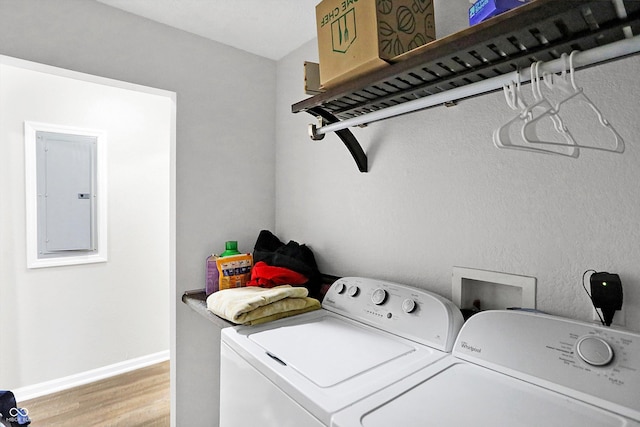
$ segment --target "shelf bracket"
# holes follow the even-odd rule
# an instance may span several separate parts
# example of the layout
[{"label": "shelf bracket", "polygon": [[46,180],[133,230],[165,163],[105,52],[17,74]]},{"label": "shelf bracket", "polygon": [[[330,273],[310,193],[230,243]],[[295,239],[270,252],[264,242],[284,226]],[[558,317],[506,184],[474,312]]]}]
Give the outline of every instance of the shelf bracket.
[{"label": "shelf bracket", "polygon": [[[364,173],[368,172],[368,159],[362,148],[357,140],[350,130],[346,129],[335,130],[336,135],[340,138],[345,145],[352,156],[360,172]],[[307,110],[307,112],[315,117],[321,117],[321,128],[323,124],[331,124],[341,121],[334,116],[334,115],[319,107],[315,107]],[[312,140],[320,140],[324,138],[324,133],[317,133],[318,125],[312,124],[309,128],[309,133]]]},{"label": "shelf bracket", "polygon": [[324,133],[318,133],[317,130],[325,125],[325,122],[323,118],[319,116],[316,117],[318,122],[317,124],[309,124],[308,131],[309,137],[314,141],[320,141],[320,140],[324,139],[325,135]]}]

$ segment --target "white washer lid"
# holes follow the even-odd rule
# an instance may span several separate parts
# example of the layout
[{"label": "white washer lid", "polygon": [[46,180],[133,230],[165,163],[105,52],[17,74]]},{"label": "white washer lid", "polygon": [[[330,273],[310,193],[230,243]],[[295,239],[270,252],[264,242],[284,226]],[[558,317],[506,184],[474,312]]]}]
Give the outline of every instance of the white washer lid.
[{"label": "white washer lid", "polygon": [[414,352],[415,348],[388,334],[380,332],[340,318],[326,316],[307,323],[295,324],[250,334],[249,339],[283,362],[319,387],[331,387],[392,360]]},{"label": "white washer lid", "polygon": [[459,427],[474,425],[498,427],[510,427],[516,425],[524,427],[536,427],[548,425],[584,427],[635,426],[640,424],[617,415],[549,390],[471,364],[457,363],[431,377],[433,370],[426,369],[415,375],[346,410],[334,417],[334,426],[387,427],[391,425],[406,427],[422,427],[427,424],[436,426]]}]

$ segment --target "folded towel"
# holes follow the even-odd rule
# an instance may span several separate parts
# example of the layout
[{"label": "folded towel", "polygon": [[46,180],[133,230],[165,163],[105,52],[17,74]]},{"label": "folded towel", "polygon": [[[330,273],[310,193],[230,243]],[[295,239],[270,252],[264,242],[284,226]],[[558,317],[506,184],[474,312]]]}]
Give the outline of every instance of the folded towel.
[{"label": "folded towel", "polygon": [[301,287],[294,287],[287,285],[282,285],[267,289],[258,287],[247,287],[226,289],[214,293],[207,298],[207,307],[213,313],[234,323],[241,324],[254,324],[285,317],[320,308],[320,301],[307,297],[308,289]]},{"label": "folded towel", "polygon": [[[316,310],[321,308],[321,303],[316,299],[308,297],[303,298],[288,298],[266,306],[264,306],[252,313],[251,320],[247,320],[242,324],[246,325],[256,325],[296,315]],[[270,307],[270,306],[279,304],[286,301],[293,302],[293,305],[303,306],[303,308],[283,311],[277,307]],[[271,310],[274,311],[273,315],[263,315]],[[292,301],[295,300],[302,300],[305,302],[299,301]],[[262,308],[267,309],[261,312]]]}]

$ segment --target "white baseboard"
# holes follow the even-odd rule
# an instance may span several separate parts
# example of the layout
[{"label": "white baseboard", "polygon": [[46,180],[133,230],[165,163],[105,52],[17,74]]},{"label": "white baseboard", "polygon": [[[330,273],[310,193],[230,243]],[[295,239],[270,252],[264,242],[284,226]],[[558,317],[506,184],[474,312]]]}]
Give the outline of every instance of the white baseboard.
[{"label": "white baseboard", "polygon": [[18,402],[21,402],[93,382],[148,366],[168,360],[170,354],[169,350],[164,351],[128,360],[114,364],[57,379],[12,390]]}]

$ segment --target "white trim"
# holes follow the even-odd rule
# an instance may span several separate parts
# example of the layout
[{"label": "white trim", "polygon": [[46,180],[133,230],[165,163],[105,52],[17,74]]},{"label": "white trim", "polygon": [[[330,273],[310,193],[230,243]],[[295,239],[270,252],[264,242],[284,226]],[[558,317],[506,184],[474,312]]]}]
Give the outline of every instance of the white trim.
[{"label": "white trim", "polygon": [[171,98],[172,101],[171,106],[172,110],[171,114],[170,145],[170,233],[170,329],[170,422],[171,427],[177,427],[177,363],[176,359],[177,339],[177,305],[182,303],[178,295],[176,276],[176,252],[177,248],[176,227],[176,157],[176,124],[177,111],[176,96],[174,93]]},{"label": "white trim", "polygon": [[[107,135],[105,131],[29,121],[24,121],[25,157],[26,216],[26,228],[27,268],[38,268],[104,262],[108,261],[107,222],[108,202],[107,179]],[[62,257],[38,258],[38,223],[37,204],[38,200],[37,187],[36,142],[36,135],[38,131],[97,137],[97,174],[96,191],[98,196],[96,233],[97,237],[97,252],[92,254]]]},{"label": "white trim", "polygon": [[128,360],[103,367],[87,371],[61,378],[41,383],[14,389],[13,392],[18,402],[23,402],[35,398],[65,390],[121,374],[169,360],[169,350],[156,353]]},{"label": "white trim", "polygon": [[4,55],[0,55],[0,64],[40,72],[57,76],[70,78],[76,80],[99,84],[112,87],[124,89],[160,96],[167,97],[175,101],[176,99],[176,93],[171,91],[151,87],[108,78],[89,74],[25,60]]}]

